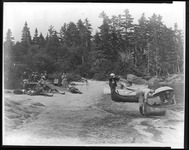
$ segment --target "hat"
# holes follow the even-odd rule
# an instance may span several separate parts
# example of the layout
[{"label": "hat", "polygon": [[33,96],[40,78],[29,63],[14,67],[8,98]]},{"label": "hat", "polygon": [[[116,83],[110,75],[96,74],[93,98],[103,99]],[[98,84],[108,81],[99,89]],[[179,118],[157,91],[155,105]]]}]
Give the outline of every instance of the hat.
[{"label": "hat", "polygon": [[23,82],[27,82],[26,78],[25,80],[24,78]]},{"label": "hat", "polygon": [[115,74],[113,73],[111,73],[110,76],[115,76]]}]

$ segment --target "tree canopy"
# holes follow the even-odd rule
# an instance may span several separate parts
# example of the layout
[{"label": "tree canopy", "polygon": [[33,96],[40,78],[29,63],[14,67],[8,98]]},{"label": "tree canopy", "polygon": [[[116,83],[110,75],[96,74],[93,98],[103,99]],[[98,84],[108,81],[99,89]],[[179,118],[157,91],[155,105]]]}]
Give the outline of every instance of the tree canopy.
[{"label": "tree canopy", "polygon": [[[183,34],[181,30],[179,30],[177,24],[174,25],[174,29],[166,27],[162,20],[163,16],[154,14],[150,17],[146,18],[144,12],[141,16],[137,24],[133,24],[133,18],[128,9],[125,9],[123,13],[116,16],[115,15],[110,18],[104,11],[98,16],[102,19],[102,23],[95,35],[92,35],[92,29],[90,21],[87,18],[84,20],[79,19],[77,23],[71,22],[63,24],[59,31],[56,31],[52,25],[49,27],[47,36],[45,37],[40,33],[36,27],[35,34],[31,37],[29,28],[27,22],[25,22],[22,32],[21,42],[15,42],[10,29],[7,31],[6,40],[4,43],[4,61],[5,65],[10,65],[18,63],[25,64],[26,68],[37,71],[41,71],[45,70],[50,73],[66,71],[64,72],[73,72],[89,78],[105,78],[110,72],[114,72],[117,74],[125,75],[131,73],[141,76],[157,76],[175,73],[179,73],[183,72],[183,53],[184,49],[183,44]],[[12,71],[7,68],[6,67],[7,72]]]}]

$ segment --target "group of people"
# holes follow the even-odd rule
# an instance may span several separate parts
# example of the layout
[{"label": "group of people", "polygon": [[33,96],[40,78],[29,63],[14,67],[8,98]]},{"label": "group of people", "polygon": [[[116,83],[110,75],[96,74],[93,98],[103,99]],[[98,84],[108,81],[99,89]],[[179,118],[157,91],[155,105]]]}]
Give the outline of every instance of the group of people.
[{"label": "group of people", "polygon": [[[37,72],[31,72],[33,73],[29,76],[27,72],[25,71],[23,74],[23,84],[22,88],[24,93],[31,95],[46,95],[46,81],[48,78],[47,72],[45,71],[40,74]],[[28,85],[29,82],[37,82],[37,85],[36,83],[35,87],[30,88]]]},{"label": "group of people", "polygon": [[42,72],[41,73],[41,74],[37,72],[32,72],[32,74],[30,75],[26,72],[28,71],[24,71],[23,76],[23,81],[26,80],[29,82],[37,82],[41,80],[41,79],[46,80],[48,79],[48,76],[46,71]]}]

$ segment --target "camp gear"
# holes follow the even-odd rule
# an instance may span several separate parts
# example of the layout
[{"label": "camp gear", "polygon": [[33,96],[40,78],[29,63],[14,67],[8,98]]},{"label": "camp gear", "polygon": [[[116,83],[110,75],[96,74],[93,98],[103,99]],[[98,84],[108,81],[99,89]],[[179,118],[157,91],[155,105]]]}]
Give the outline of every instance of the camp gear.
[{"label": "camp gear", "polygon": [[77,88],[73,87],[70,87],[69,90],[71,93],[75,93],[82,94],[82,92],[80,92]]}]

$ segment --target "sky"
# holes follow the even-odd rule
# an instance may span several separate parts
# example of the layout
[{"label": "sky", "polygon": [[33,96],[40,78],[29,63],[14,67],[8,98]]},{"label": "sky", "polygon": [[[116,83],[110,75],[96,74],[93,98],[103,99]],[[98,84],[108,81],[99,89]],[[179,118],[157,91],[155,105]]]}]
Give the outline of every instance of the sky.
[{"label": "sky", "polygon": [[45,38],[47,34],[51,24],[58,33],[64,23],[72,22],[77,23],[80,18],[83,22],[87,17],[93,28],[92,33],[95,34],[99,27],[102,23],[102,19],[98,16],[103,10],[107,15],[110,19],[113,15],[117,16],[120,14],[124,14],[124,9],[129,9],[130,14],[134,19],[134,23],[138,23],[138,20],[144,12],[146,18],[151,17],[153,13],[161,15],[163,23],[168,27],[172,27],[173,29],[175,23],[177,23],[179,29],[185,31],[185,1],[178,1],[171,4],[159,3],[154,4],[146,3],[64,3],[66,2],[58,3],[42,3],[20,2],[4,2],[3,11],[3,40],[5,40],[6,34],[9,28],[11,29],[15,42],[21,40],[22,30],[26,21],[30,30],[31,35],[33,38],[36,27],[38,30],[38,34],[42,33]]}]

